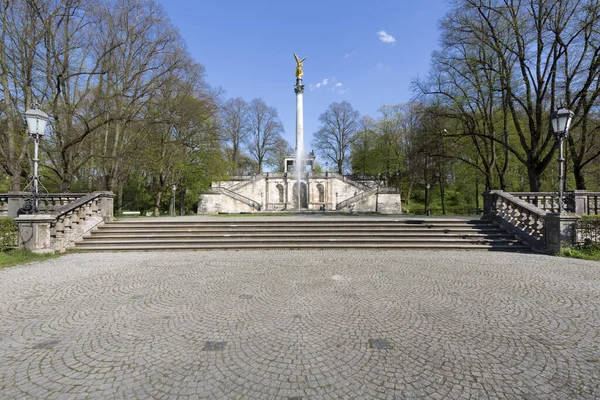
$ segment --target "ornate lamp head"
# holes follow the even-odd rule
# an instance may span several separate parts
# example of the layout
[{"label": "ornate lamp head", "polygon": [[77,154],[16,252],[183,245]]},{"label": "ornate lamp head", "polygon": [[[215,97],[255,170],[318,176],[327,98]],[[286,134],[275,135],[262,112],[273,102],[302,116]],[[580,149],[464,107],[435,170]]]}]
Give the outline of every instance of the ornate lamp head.
[{"label": "ornate lamp head", "polygon": [[551,114],[551,123],[554,134],[559,138],[565,138],[568,136],[568,132],[574,116],[573,112],[563,107],[562,107]]},{"label": "ornate lamp head", "polygon": [[43,136],[45,133],[45,131],[49,118],[47,114],[39,109],[39,105],[35,103],[32,105],[32,109],[28,109],[25,113],[29,136]]}]

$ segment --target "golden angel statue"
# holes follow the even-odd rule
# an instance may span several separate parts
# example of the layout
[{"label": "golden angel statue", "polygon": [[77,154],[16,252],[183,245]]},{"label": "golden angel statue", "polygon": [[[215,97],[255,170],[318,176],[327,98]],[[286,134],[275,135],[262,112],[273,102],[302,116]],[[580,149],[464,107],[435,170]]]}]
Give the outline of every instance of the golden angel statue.
[{"label": "golden angel statue", "polygon": [[303,76],[302,65],[304,61],[305,61],[307,57],[302,58],[304,59],[299,60],[298,56],[294,53],[294,57],[297,63],[296,72],[296,77],[301,77]]}]

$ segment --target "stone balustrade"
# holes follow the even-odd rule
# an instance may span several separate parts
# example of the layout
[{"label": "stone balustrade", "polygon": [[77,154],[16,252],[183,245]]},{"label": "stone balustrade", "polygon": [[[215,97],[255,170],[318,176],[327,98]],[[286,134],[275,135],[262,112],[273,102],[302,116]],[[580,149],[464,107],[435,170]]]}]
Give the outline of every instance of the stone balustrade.
[{"label": "stone balustrade", "polygon": [[[510,192],[511,195],[517,198],[542,210],[549,212],[558,212],[558,200],[559,196],[557,192]],[[567,197],[567,193],[565,193],[565,197]]]},{"label": "stone balustrade", "polygon": [[[590,192],[583,190],[564,191],[564,197],[565,211],[575,213],[579,215],[589,214],[594,215],[600,214],[600,192]],[[552,212],[558,212],[558,192],[511,192],[510,194],[545,211]]]},{"label": "stone balustrade", "polygon": [[501,191],[490,191],[484,193],[484,214],[482,218],[492,220],[508,231],[514,234],[524,240],[536,250],[543,250],[546,242],[545,233],[545,217],[548,212],[512,194]]},{"label": "stone balustrade", "polygon": [[[19,227],[19,234],[20,246],[24,247],[36,252],[42,252],[63,251],[68,248],[74,246],[75,241],[104,222],[113,220],[113,204],[114,194],[110,192],[96,192],[81,196],[52,196],[54,200],[46,202],[47,207],[50,203],[54,209],[46,214],[19,215],[15,220]],[[74,197],[73,201],[67,203],[68,197]]]},{"label": "stone balustrade", "polygon": [[[549,199],[550,195],[543,193],[538,195],[518,193],[508,193],[501,191],[489,191],[483,193],[484,199],[484,219],[492,220],[503,228],[530,244],[534,250],[554,254],[558,253],[565,246],[576,244],[576,229],[577,223],[580,218],[577,214],[566,212],[562,213],[550,212],[540,207],[550,207],[549,210],[553,210],[556,205],[552,205],[558,199]],[[577,209],[577,201],[574,201],[571,209]],[[580,199],[586,199],[588,196],[579,196]],[[528,201],[537,201],[537,206]],[[577,200],[577,196],[572,199]]]},{"label": "stone balustrade", "polygon": [[[31,193],[27,192],[10,192],[8,193],[0,194],[0,217],[15,218],[22,213],[18,211],[23,208],[27,199],[31,197]],[[40,212],[46,214],[51,213],[60,208],[70,203],[87,195],[84,193],[53,193],[51,194],[45,194],[38,199],[38,208]]]}]

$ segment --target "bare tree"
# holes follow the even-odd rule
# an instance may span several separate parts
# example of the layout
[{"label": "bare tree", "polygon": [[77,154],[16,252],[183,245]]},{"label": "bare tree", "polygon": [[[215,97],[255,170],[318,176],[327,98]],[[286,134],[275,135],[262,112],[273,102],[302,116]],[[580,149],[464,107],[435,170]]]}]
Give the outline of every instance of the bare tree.
[{"label": "bare tree", "polygon": [[[487,180],[494,169],[502,181],[508,167],[506,161],[502,165],[496,163],[501,155],[507,161],[508,154],[526,168],[530,190],[540,191],[542,175],[555,156],[556,141],[549,126],[549,113],[561,103],[576,110],[577,116],[573,126],[573,135],[569,142],[576,172],[600,156],[593,139],[597,127],[586,122],[600,91],[598,80],[600,72],[600,32],[596,29],[600,18],[598,2],[574,0],[530,0],[515,2],[504,0],[459,0],[442,23],[444,51],[433,59],[437,77],[429,87],[419,87],[423,93],[448,97],[448,108],[458,108],[465,124],[465,134],[473,136],[473,143],[480,155],[482,168]],[[501,153],[495,152],[495,144],[500,144],[505,150]],[[578,187],[584,185],[583,177],[576,177]]]},{"label": "bare tree", "polygon": [[231,172],[234,174],[240,174],[240,154],[250,132],[250,127],[248,111],[248,105],[241,97],[227,100],[221,109],[220,114],[221,129],[222,133],[222,138],[229,147],[228,152],[228,160],[231,164]]},{"label": "bare tree", "polygon": [[336,165],[337,172],[341,174],[348,168],[348,164],[351,146],[360,125],[360,113],[352,108],[350,103],[344,101],[340,103],[332,103],[324,113],[320,115],[319,120],[321,124],[319,129],[314,135],[312,144],[318,154],[331,161]]},{"label": "bare tree", "polygon": [[274,107],[267,106],[262,99],[253,99],[249,104],[248,111],[249,125],[251,129],[247,143],[247,147],[250,154],[258,163],[258,173],[262,174],[263,165],[268,157],[275,149],[279,139],[284,131],[283,125],[279,119],[277,111]]},{"label": "bare tree", "polygon": [[266,164],[274,168],[276,172],[284,172],[284,167],[285,157],[293,155],[294,151],[293,147],[282,137],[278,137],[276,141],[270,154],[266,160]]},{"label": "bare tree", "polygon": [[42,102],[44,95],[37,90],[34,84],[39,75],[39,64],[36,58],[36,48],[42,43],[43,35],[43,30],[39,28],[39,21],[35,11],[30,4],[25,1],[0,0],[0,95],[2,103],[0,107],[0,138],[2,142],[0,149],[0,165],[10,178],[10,187],[12,191],[19,191],[21,187],[21,177],[26,175],[23,171],[23,166],[29,145],[29,139],[23,123],[23,112],[35,102]]},{"label": "bare tree", "polygon": [[[174,75],[179,77],[192,69],[190,57],[186,52],[181,38],[160,7],[154,1],[124,0],[115,3],[113,9],[107,9],[103,18],[107,21],[102,49],[111,48],[115,42],[119,44],[105,61],[106,74],[102,76],[98,91],[98,99],[106,118],[113,120],[103,132],[102,139],[102,147],[99,152],[106,190],[120,190],[128,174],[127,164],[131,159],[131,155],[143,140],[148,128],[156,123],[160,123],[163,116],[147,110],[152,109],[162,86],[172,81]],[[198,83],[203,84],[200,73]]]}]

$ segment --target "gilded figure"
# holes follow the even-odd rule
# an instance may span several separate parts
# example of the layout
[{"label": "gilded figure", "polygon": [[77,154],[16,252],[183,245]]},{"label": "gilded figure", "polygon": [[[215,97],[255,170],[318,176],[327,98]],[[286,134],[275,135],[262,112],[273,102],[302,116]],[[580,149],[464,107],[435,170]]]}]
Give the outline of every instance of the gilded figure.
[{"label": "gilded figure", "polygon": [[305,61],[307,57],[304,57],[304,58],[300,60],[296,54],[294,52],[294,57],[297,63],[296,72],[296,77],[301,77],[303,76],[302,65],[304,61]]}]

